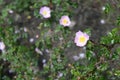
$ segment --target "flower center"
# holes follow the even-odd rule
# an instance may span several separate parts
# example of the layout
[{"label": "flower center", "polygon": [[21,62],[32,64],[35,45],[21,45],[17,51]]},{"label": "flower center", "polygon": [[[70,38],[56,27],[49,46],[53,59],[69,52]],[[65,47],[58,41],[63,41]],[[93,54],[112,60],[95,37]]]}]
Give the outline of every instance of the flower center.
[{"label": "flower center", "polygon": [[83,36],[82,35],[79,39],[79,42],[83,43],[84,41],[85,43],[86,38]]},{"label": "flower center", "polygon": [[47,11],[43,11],[43,14],[46,15],[47,15]]},{"label": "flower center", "polygon": [[65,18],[63,21],[64,24],[67,24],[68,22]]}]

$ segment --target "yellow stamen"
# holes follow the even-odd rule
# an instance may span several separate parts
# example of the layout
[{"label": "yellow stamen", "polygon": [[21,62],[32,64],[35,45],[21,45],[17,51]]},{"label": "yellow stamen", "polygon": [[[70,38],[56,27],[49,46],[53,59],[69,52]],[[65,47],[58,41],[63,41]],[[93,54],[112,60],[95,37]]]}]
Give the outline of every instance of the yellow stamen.
[{"label": "yellow stamen", "polygon": [[79,39],[79,42],[83,43],[84,41],[85,43],[86,38],[83,36],[82,35]]},{"label": "yellow stamen", "polygon": [[67,24],[68,22],[65,18],[63,21],[63,24]]},{"label": "yellow stamen", "polygon": [[46,15],[47,15],[47,11],[43,11],[43,14]]}]

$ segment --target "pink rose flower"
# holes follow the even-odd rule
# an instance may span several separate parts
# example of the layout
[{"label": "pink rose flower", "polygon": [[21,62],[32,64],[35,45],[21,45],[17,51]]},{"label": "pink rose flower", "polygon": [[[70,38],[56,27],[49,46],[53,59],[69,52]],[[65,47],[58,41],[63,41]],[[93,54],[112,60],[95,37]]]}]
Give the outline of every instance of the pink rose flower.
[{"label": "pink rose flower", "polygon": [[44,18],[50,18],[51,16],[51,11],[49,7],[45,6],[43,8],[42,6],[39,12]]},{"label": "pink rose flower", "polygon": [[87,34],[80,31],[79,30],[76,34],[74,42],[76,43],[76,46],[82,47],[86,45],[88,40],[89,40],[89,35],[87,35]]},{"label": "pink rose flower", "polygon": [[70,26],[71,22],[69,17],[65,15],[63,16],[62,16],[60,20],[59,19],[60,25],[66,26]]}]

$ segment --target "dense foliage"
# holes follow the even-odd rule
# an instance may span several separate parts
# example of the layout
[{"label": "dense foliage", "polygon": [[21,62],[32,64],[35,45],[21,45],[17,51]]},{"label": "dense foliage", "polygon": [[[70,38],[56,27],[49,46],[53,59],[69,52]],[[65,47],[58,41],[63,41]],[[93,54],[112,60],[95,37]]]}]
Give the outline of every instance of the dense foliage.
[{"label": "dense foliage", "polygon": [[[119,64],[120,58],[120,16],[115,14],[115,20],[116,21],[111,21],[111,14],[112,15],[117,12],[116,8],[120,8],[120,4],[116,3],[117,7],[109,3],[103,3],[105,4],[101,13],[103,17],[107,17],[107,20],[110,21],[109,23],[113,24],[118,27],[114,28],[105,35],[100,37],[100,38],[97,42],[92,36],[92,32],[91,28],[88,28],[75,31],[74,28],[76,28],[74,17],[75,13],[75,9],[79,8],[79,5],[86,3],[90,5],[89,0],[85,2],[82,0],[13,0],[15,1],[9,0],[0,0],[0,80],[119,80],[120,78],[120,62]],[[74,42],[77,31],[81,31],[81,35],[86,35],[90,37],[88,39],[83,36],[83,39],[87,39],[85,43],[81,45],[76,46],[77,42],[79,45],[79,39],[76,43]],[[47,13],[43,13],[41,16],[40,9],[46,5],[51,11],[48,12],[48,16],[44,17]],[[65,23],[60,23],[60,19],[65,19],[61,16],[67,15]],[[71,24],[66,25],[64,24],[71,21]],[[74,56],[78,49],[78,56]],[[100,3],[100,0],[94,1]],[[104,20],[100,23],[104,24]],[[71,54],[71,50],[73,50]],[[34,36],[32,35],[37,34]]]}]

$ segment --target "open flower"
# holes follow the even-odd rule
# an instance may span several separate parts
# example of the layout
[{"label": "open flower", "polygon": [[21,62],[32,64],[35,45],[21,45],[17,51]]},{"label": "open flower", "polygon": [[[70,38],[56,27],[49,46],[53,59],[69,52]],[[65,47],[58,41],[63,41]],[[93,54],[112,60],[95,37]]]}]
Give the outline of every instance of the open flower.
[{"label": "open flower", "polygon": [[60,20],[59,19],[60,25],[66,26],[70,26],[71,22],[69,17],[65,15],[63,16],[62,16]]},{"label": "open flower", "polygon": [[39,12],[44,18],[50,18],[51,16],[51,11],[49,7],[45,6],[43,8],[42,6]]},{"label": "open flower", "polygon": [[89,40],[89,36],[87,34],[80,31],[79,30],[76,34],[74,42],[76,43],[76,45],[81,47],[85,46],[88,40]]},{"label": "open flower", "polygon": [[2,50],[2,52],[5,48],[5,44],[2,42],[0,42],[0,50]]}]

